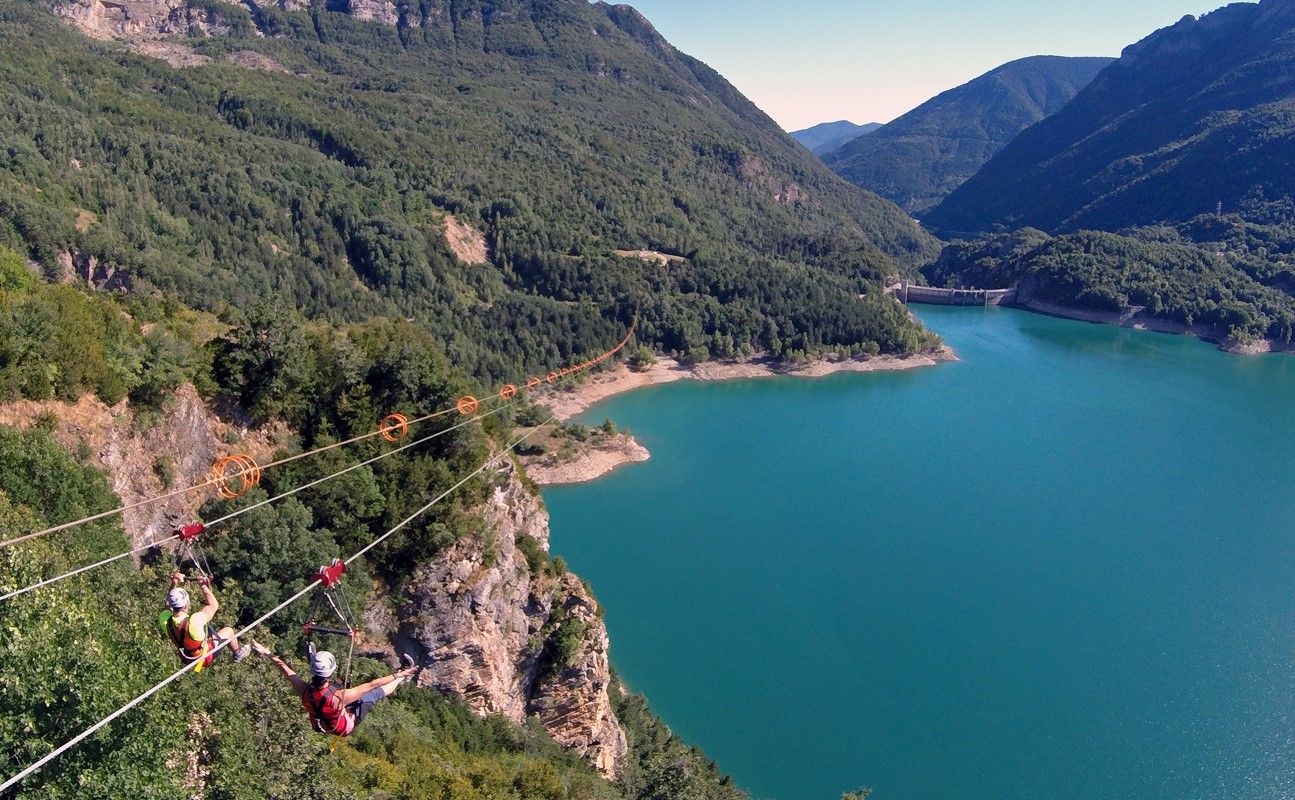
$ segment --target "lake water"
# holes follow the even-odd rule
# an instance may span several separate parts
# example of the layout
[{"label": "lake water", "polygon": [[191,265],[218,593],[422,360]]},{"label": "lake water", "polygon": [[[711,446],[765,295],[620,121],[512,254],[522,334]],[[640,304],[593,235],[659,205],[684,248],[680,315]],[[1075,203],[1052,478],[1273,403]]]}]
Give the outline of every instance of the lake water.
[{"label": "lake water", "polygon": [[591,583],[607,611],[614,665],[681,737],[700,746],[756,798],[836,800],[841,792],[869,784],[876,800],[1204,799],[1277,800],[1295,797],[1295,356],[1240,358],[1193,339],[1072,322],[1015,311],[921,307],[920,316],[958,351],[961,362],[905,372],[661,386],[614,398],[584,415],[588,423],[612,416],[651,449],[652,459],[590,484],[544,491],[552,514],[553,549]]}]

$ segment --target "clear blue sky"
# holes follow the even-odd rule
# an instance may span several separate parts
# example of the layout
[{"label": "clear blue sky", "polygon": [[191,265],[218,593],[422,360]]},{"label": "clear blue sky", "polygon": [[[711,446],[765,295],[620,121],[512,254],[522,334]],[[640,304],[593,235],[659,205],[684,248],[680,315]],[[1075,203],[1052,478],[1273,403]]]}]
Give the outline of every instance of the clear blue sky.
[{"label": "clear blue sky", "polygon": [[845,118],[857,122],[888,122],[943,90],[954,87],[1004,62],[1031,55],[1118,55],[1124,47],[1188,14],[1199,15],[1226,4],[1225,0],[630,0],[675,46],[713,66],[783,126],[792,130],[820,122]]}]

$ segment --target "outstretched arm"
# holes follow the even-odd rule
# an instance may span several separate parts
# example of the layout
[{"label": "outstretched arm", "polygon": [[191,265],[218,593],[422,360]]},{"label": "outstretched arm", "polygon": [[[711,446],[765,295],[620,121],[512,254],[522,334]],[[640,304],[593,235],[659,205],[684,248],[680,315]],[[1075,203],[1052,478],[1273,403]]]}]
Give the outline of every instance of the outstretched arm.
[{"label": "outstretched arm", "polygon": [[309,690],[309,684],[297,675],[283,659],[258,642],[253,641],[251,644],[254,650],[258,655],[267,656],[291,684],[299,696]]}]

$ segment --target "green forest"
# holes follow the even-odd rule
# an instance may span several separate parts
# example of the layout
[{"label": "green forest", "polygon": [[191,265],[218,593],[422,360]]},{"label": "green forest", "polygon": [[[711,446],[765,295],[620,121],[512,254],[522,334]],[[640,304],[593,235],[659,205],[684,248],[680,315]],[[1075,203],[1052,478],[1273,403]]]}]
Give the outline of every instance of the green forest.
[{"label": "green forest", "polygon": [[[459,701],[430,690],[406,687],[331,754],[325,737],[311,734],[298,703],[267,664],[256,659],[188,676],[29,779],[15,796],[50,798],[176,798],[201,790],[209,798],[733,798],[745,797],[704,755],[680,742],[652,715],[642,697],[611,691],[631,748],[617,783],[608,783],[579,758],[560,749],[536,723],[517,728],[501,718],[478,718]],[[171,302],[36,283],[21,268],[3,273],[0,376],[8,396],[75,398],[89,391],[105,399],[133,398],[137,424],[144,425],[180,382],[193,382],[205,396],[235,398],[254,419],[290,421],[297,435],[293,450],[320,446],[372,429],[373,420],[390,408],[433,410],[452,404],[470,380],[455,372],[431,336],[411,322],[379,319],[338,328],[260,304],[237,326]],[[173,648],[158,636],[154,621],[167,584],[168,557],[159,553],[140,570],[123,561],[0,604],[0,689],[6,705],[0,724],[0,774],[13,774],[177,668]],[[302,493],[225,523],[207,547],[225,622],[244,625],[305,585],[309,566],[355,550],[458,481],[510,435],[511,411],[339,477],[324,491]],[[104,475],[89,464],[91,452],[68,453],[47,432],[58,420],[45,414],[31,430],[0,427],[0,541],[119,504]],[[353,603],[364,604],[375,585],[397,594],[406,570],[462,538],[483,535],[473,512],[493,487],[488,473],[470,482],[358,564],[346,581]],[[120,523],[110,518],[0,551],[0,592],[130,549]],[[381,452],[382,444],[371,440],[268,471],[261,486],[238,500],[211,500],[200,513],[207,520]],[[294,606],[256,634],[285,652],[299,652],[301,608]],[[529,569],[559,573],[563,565],[533,546],[527,549]],[[358,679],[384,674],[386,665],[360,659]]]},{"label": "green forest", "polygon": [[[181,70],[84,37],[30,3],[0,1],[0,242],[39,265],[48,279],[87,278],[96,285],[170,297],[223,317],[263,299],[336,324],[380,316],[412,318],[442,344],[448,357],[482,380],[500,380],[615,343],[641,303],[640,338],[660,350],[693,359],[765,352],[797,358],[829,351],[904,353],[930,346],[932,337],[874,292],[885,275],[912,269],[935,253],[934,241],[892,205],[835,178],[709,68],[674,51],[638,41],[653,35],[582,1],[552,2],[521,23],[425,28],[376,26],[322,8],[290,14],[267,8],[227,37],[185,40],[210,65]],[[490,263],[463,264],[451,254],[443,235],[447,213],[483,233]],[[288,74],[239,68],[224,59],[253,50],[275,60]],[[686,257],[664,265],[614,254],[642,248]],[[247,18],[247,11],[213,3],[225,16]]]},{"label": "green forest", "polygon": [[1025,296],[1073,307],[1120,313],[1140,305],[1153,316],[1213,328],[1219,337],[1242,343],[1264,339],[1288,346],[1295,336],[1295,217],[1283,203],[1258,203],[1248,207],[1246,215],[1200,215],[1180,225],[1129,229],[1119,234],[1091,231],[1053,236],[1030,228],[973,241],[951,243],[923,273],[934,286],[994,288],[1018,285]]}]

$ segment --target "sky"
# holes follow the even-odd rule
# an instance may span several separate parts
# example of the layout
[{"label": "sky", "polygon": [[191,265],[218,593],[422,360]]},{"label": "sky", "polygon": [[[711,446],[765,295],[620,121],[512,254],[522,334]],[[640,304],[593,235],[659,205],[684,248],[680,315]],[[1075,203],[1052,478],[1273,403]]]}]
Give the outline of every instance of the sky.
[{"label": "sky", "polygon": [[1226,4],[1225,0],[625,0],[641,11],[673,45],[713,66],[788,131],[827,121],[887,122],[943,91],[965,82],[1005,62],[1030,55],[1117,56],[1123,48],[1159,28],[1169,26],[1188,14],[1199,15]]}]

